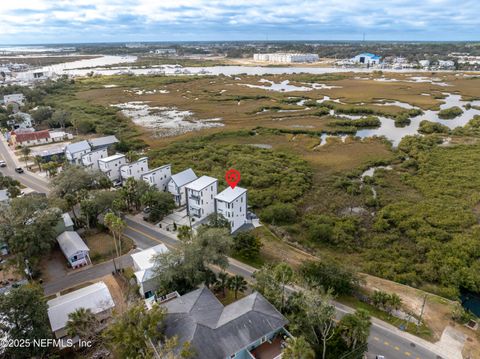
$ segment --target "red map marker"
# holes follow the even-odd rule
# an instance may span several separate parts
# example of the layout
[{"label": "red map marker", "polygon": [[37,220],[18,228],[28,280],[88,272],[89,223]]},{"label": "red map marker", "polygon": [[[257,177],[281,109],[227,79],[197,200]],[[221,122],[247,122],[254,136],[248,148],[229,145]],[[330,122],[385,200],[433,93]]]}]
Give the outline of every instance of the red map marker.
[{"label": "red map marker", "polygon": [[231,169],[227,171],[225,175],[225,179],[226,181],[233,190],[239,182],[241,177],[240,174],[240,172],[234,169]]}]

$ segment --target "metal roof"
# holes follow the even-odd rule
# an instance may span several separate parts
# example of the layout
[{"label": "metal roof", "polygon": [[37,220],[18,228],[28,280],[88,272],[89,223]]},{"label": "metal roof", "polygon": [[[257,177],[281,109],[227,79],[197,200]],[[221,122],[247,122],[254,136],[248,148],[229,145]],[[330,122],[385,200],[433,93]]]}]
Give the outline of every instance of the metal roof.
[{"label": "metal roof", "polygon": [[117,154],[119,153],[112,155],[108,157],[99,159],[98,161],[101,162],[109,162],[122,158],[126,157],[125,156],[124,154]]},{"label": "metal roof", "polygon": [[98,137],[100,138],[95,138],[88,140],[88,141],[92,147],[96,148],[98,147],[102,147],[112,145],[119,142],[119,140],[113,135],[109,135],[111,136]]},{"label": "metal roof", "polygon": [[201,176],[201,177],[190,183],[185,187],[195,191],[199,191],[212,184],[218,181],[217,179],[209,176]]},{"label": "metal roof", "polygon": [[73,227],[74,225],[73,221],[69,213],[67,212],[65,213],[63,213],[62,216],[65,227]]},{"label": "metal roof", "polygon": [[215,195],[215,199],[226,202],[230,203],[231,202],[240,196],[247,192],[247,190],[243,188],[237,186],[234,188],[228,187],[217,195],[216,197]]},{"label": "metal roof", "polygon": [[73,231],[65,231],[57,237],[57,241],[59,244],[62,251],[67,258],[69,258],[75,254],[80,251],[89,251],[89,249],[86,245],[83,240],[78,234],[77,232]]},{"label": "metal roof", "polygon": [[168,248],[163,244],[159,244],[149,248],[136,253],[130,254],[134,262],[139,269],[144,270],[148,269],[153,267],[154,263],[154,258],[156,255],[169,252]]},{"label": "metal roof", "polygon": [[115,306],[114,302],[108,288],[105,283],[102,281],[55,298],[47,302],[48,306],[48,315],[52,331],[56,331],[65,327],[68,321],[68,315],[80,308],[90,309],[92,313],[97,314],[112,308]]},{"label": "metal roof", "polygon": [[181,187],[197,179],[197,177],[193,170],[190,168],[171,176],[171,180],[179,187]]},{"label": "metal roof", "polygon": [[283,327],[287,324],[287,319],[261,295],[256,292],[225,307],[218,300],[209,289],[205,287],[163,304],[167,309],[165,336],[169,337],[177,335],[181,344],[189,340],[196,352],[198,358],[223,359],[243,349],[257,340],[270,333]]},{"label": "metal roof", "polygon": [[83,141],[72,143],[66,146],[66,151],[67,151],[73,154],[79,152],[91,149],[89,144],[88,141],[84,140]]},{"label": "metal roof", "polygon": [[10,196],[9,198],[8,190],[7,189],[4,189],[0,190],[0,202],[5,202],[9,201]]}]

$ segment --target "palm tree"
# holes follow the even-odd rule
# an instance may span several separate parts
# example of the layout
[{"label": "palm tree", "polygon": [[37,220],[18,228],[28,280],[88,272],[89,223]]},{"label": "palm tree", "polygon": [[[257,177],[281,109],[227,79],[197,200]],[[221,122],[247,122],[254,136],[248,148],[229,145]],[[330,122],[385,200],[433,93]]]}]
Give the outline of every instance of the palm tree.
[{"label": "palm tree", "polygon": [[228,273],[224,272],[220,272],[218,275],[218,280],[215,285],[215,286],[217,290],[222,292],[223,297],[227,296],[226,295],[226,292],[225,292],[228,287],[228,282],[230,277]]},{"label": "palm tree", "polygon": [[22,146],[21,151],[25,164],[26,167],[27,165],[27,161],[29,157],[30,152],[31,154],[31,149],[25,146]]},{"label": "palm tree", "polygon": [[114,213],[110,212],[105,215],[104,220],[105,225],[108,227],[112,234],[114,242],[115,248],[116,253],[118,258],[121,254],[122,250],[121,244],[123,232],[127,224],[119,217],[117,217]]},{"label": "palm tree", "polygon": [[357,348],[357,347],[366,343],[370,332],[371,323],[370,316],[367,310],[359,309],[352,314],[348,314],[343,317],[340,321],[338,325],[338,329],[342,338],[343,338],[348,347],[353,350]]},{"label": "palm tree", "polygon": [[393,293],[389,295],[386,305],[387,305],[389,314],[391,315],[392,311],[400,309],[400,308],[402,304],[402,299],[395,293]]},{"label": "palm tree", "polygon": [[282,359],[315,359],[315,353],[308,342],[306,341],[304,337],[301,336],[296,338],[289,338],[286,340],[287,346],[283,352]]},{"label": "palm tree", "polygon": [[68,321],[66,327],[67,334],[71,337],[78,335],[81,339],[87,340],[91,340],[95,335],[99,324],[95,316],[90,309],[80,308],[73,312],[68,315]]},{"label": "palm tree", "polygon": [[211,270],[207,268],[204,273],[204,282],[207,287],[208,288],[209,288],[217,282],[217,278],[215,273]]},{"label": "palm tree", "polygon": [[236,300],[238,297],[238,292],[244,293],[247,289],[247,283],[245,279],[240,275],[236,275],[228,279],[228,287],[229,289],[234,291],[234,296]]},{"label": "palm tree", "polygon": [[37,156],[34,157],[34,161],[35,163],[38,167],[39,171],[43,170],[42,169],[41,167],[42,161],[42,157],[37,155]]},{"label": "palm tree", "polygon": [[275,266],[273,274],[276,281],[280,284],[281,288],[281,307],[280,312],[283,312],[285,304],[285,298],[286,286],[293,284],[294,280],[294,273],[292,268],[288,264],[283,262]]}]

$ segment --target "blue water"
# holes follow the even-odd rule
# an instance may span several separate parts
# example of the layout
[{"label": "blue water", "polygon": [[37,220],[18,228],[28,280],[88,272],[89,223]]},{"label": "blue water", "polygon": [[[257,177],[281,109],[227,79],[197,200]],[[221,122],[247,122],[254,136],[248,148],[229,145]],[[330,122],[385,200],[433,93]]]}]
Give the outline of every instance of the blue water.
[{"label": "blue water", "polygon": [[470,311],[478,317],[480,317],[480,294],[475,294],[470,292],[464,291],[466,292],[462,292],[461,296],[462,306]]}]

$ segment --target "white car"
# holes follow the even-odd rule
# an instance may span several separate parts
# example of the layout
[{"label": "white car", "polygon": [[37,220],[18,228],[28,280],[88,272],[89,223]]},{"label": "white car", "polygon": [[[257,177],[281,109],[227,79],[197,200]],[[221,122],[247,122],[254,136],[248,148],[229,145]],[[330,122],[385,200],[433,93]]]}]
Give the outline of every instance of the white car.
[{"label": "white car", "polygon": [[2,160],[0,160],[0,167],[6,167],[6,162]]},{"label": "white car", "polygon": [[384,359],[386,358],[382,355],[378,355],[377,354],[376,359]]}]

